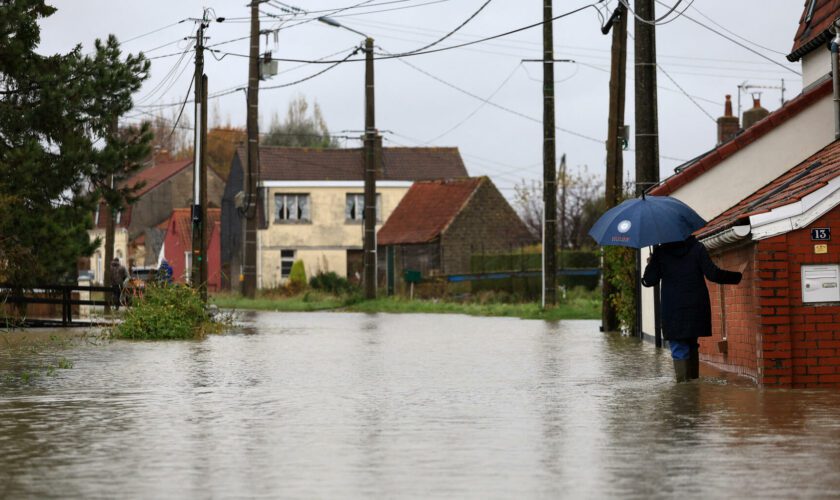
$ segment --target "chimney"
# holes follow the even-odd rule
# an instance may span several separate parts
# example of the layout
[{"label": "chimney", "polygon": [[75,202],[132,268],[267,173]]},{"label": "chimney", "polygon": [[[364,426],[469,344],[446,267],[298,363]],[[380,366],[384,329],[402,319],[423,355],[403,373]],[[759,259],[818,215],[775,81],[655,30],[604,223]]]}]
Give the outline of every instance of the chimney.
[{"label": "chimney", "polygon": [[770,114],[769,111],[761,106],[760,101],[760,97],[753,96],[754,106],[743,113],[743,128],[747,129]]},{"label": "chimney", "polygon": [[717,145],[727,142],[736,136],[739,132],[740,126],[738,117],[733,116],[732,109],[731,95],[725,95],[725,114],[717,119]]}]

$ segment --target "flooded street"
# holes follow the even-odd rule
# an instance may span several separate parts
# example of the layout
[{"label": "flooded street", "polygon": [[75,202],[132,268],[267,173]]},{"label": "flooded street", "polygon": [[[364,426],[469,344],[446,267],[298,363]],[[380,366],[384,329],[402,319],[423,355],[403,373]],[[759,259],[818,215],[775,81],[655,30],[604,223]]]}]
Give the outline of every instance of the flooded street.
[{"label": "flooded street", "polygon": [[752,497],[760,498],[837,497],[840,493],[840,395],[837,391],[761,390],[701,366],[701,382],[675,385],[669,354],[633,339],[598,333],[598,321],[548,322],[438,315],[398,315],[256,313],[243,319],[240,331],[195,342],[75,342],[58,353],[73,365],[23,382],[19,371],[42,364],[43,352],[0,353],[0,498],[96,497],[192,498],[250,497],[333,498],[356,497],[588,498],[610,496],[647,498],[683,496],[689,498]]}]

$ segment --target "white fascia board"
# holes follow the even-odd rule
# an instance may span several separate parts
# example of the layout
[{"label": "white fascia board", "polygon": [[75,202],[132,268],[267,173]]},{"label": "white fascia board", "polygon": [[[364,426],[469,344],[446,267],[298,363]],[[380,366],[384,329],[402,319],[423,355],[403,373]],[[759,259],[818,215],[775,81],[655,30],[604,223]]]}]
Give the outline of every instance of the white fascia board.
[{"label": "white fascia board", "polygon": [[[294,181],[260,181],[260,187],[273,188],[364,188],[364,181],[314,181],[296,180]],[[410,188],[414,181],[386,181],[378,180],[376,183],[377,188]]]},{"label": "white fascia board", "polygon": [[757,240],[764,239],[805,227],[835,207],[840,203],[840,177],[835,177],[825,186],[795,202],[772,210],[768,212],[750,216],[750,224],[752,228],[752,239]]}]

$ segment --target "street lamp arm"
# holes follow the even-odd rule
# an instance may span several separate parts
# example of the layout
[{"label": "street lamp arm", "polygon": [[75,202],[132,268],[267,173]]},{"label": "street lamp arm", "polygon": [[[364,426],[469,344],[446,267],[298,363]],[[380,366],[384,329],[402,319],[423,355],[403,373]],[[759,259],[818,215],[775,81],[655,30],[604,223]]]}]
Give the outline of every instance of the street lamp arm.
[{"label": "street lamp arm", "polygon": [[366,38],[371,38],[366,34],[342,24],[335,20],[326,16],[322,16],[317,18],[318,21],[333,27],[342,28],[344,29],[362,36]]}]

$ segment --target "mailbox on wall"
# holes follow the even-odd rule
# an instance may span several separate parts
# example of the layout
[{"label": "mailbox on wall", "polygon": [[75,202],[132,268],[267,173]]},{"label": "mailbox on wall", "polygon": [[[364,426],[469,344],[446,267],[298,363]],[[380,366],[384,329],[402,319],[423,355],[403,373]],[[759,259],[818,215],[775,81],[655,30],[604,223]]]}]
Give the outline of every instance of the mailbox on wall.
[{"label": "mailbox on wall", "polygon": [[803,265],[801,269],[802,285],[802,299],[803,303],[827,302],[840,302],[840,265]]}]

